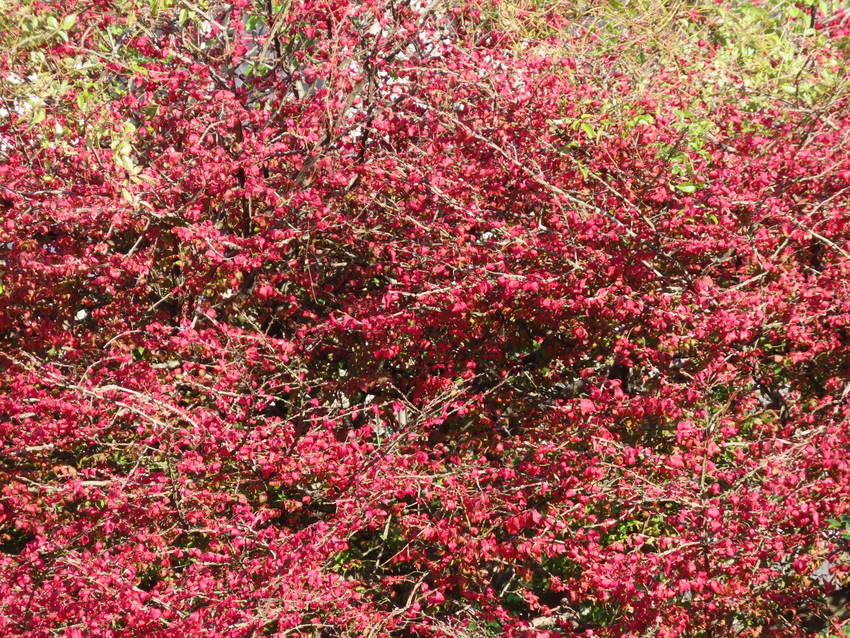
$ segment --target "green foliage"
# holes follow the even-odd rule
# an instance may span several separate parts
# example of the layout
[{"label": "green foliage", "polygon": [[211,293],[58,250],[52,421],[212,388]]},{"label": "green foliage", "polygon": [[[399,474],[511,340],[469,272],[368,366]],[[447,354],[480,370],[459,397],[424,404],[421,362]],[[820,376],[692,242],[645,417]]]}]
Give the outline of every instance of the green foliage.
[{"label": "green foliage", "polygon": [[660,68],[676,70],[669,82],[686,85],[694,92],[695,104],[731,101],[750,103],[754,107],[765,105],[774,99],[790,100],[809,106],[828,100],[846,84],[846,68],[842,60],[814,54],[829,37],[823,32],[812,28],[812,15],[829,16],[843,4],[839,1],[816,2],[812,9],[804,10],[792,2],[716,2],[712,0],[692,0],[683,3],[666,0],[610,0],[563,3],[552,0],[506,0],[496,3],[487,18],[515,36],[515,47],[519,53],[535,42],[553,55],[573,58],[577,64],[576,74],[603,74],[613,80],[622,75],[631,79],[638,92],[645,79]]},{"label": "green foliage", "polygon": [[838,518],[830,519],[828,523],[829,528],[837,531],[842,540],[846,542],[850,541],[850,515],[844,514]]}]

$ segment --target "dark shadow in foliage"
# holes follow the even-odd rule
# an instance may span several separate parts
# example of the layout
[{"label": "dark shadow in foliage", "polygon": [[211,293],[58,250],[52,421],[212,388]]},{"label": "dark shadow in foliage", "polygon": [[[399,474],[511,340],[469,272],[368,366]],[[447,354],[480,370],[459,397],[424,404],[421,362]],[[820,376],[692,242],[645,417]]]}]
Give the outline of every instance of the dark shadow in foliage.
[{"label": "dark shadow in foliage", "polygon": [[0,530],[0,553],[15,556],[21,554],[27,545],[31,542],[35,540],[35,535],[31,532],[12,527]]}]

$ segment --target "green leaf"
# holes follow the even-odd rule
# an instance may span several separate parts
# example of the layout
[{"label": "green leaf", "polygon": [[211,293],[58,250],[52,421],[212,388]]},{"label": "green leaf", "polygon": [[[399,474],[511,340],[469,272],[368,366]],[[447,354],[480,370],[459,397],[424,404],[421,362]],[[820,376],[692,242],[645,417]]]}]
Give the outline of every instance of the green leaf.
[{"label": "green leaf", "polygon": [[589,171],[588,167],[581,163],[577,163],[577,167],[579,170],[583,178],[586,179],[588,178],[590,174],[590,169]]},{"label": "green leaf", "polygon": [[678,190],[685,193],[690,194],[694,193],[698,189],[698,185],[693,183],[683,183],[673,186]]},{"label": "green leaf", "polygon": [[67,14],[63,19],[60,25],[60,27],[63,31],[67,31],[71,29],[76,23],[77,19],[77,14]]},{"label": "green leaf", "polygon": [[653,124],[655,120],[653,116],[647,113],[634,117],[629,123],[629,126],[632,127],[639,125],[649,125]]}]

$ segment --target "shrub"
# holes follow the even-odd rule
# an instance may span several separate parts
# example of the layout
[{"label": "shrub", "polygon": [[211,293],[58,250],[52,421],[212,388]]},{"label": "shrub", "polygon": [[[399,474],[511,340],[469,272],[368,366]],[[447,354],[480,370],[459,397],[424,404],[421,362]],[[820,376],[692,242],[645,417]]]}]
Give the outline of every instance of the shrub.
[{"label": "shrub", "polygon": [[[848,455],[850,204],[845,20],[838,6],[691,3],[546,5],[323,0],[88,2],[13,2],[2,18],[0,157],[0,629],[7,636],[631,636],[802,635],[824,625],[848,572],[841,528],[850,494]],[[815,576],[826,560],[833,573]]]}]

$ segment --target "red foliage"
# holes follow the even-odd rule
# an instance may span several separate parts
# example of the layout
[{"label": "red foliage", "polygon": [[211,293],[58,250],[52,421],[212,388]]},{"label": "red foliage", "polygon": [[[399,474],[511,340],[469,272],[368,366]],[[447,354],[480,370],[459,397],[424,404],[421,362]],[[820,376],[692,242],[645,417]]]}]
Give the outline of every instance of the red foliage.
[{"label": "red foliage", "polygon": [[[731,635],[749,625],[770,626],[773,634],[802,635],[803,624],[788,614],[825,590],[811,574],[836,546],[822,532],[850,503],[848,392],[850,388],[850,165],[847,103],[819,112],[782,107],[717,106],[707,116],[716,127],[698,150],[684,142],[679,110],[696,98],[660,73],[637,99],[625,78],[604,84],[570,60],[512,53],[504,34],[469,30],[478,16],[472,3],[453,10],[372,0],[294,0],[285,11],[259,15],[245,2],[210,3],[205,20],[179,24],[177,9],[134,27],[109,2],[85,2],[66,42],[41,46],[52,57],[90,53],[98,31],[118,26],[133,61],[103,54],[110,99],[82,118],[74,88],[48,105],[38,127],[27,113],[10,108],[0,123],[0,629],[3,636],[390,636]],[[25,75],[26,52],[5,52],[0,73]],[[687,180],[672,171],[674,154],[690,166]],[[603,103],[616,97],[628,112],[608,113]],[[42,9],[62,15],[63,3],[45,2]]]}]

